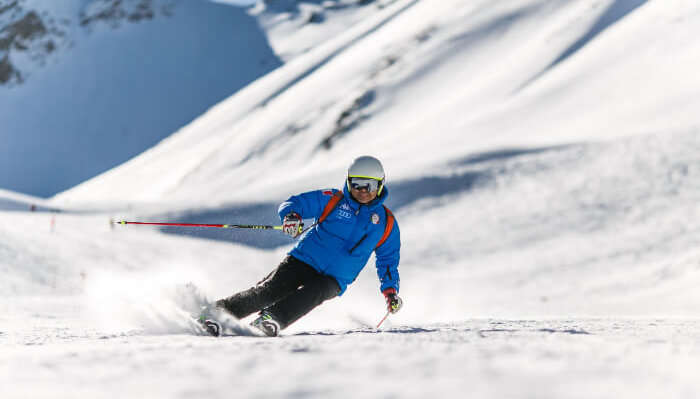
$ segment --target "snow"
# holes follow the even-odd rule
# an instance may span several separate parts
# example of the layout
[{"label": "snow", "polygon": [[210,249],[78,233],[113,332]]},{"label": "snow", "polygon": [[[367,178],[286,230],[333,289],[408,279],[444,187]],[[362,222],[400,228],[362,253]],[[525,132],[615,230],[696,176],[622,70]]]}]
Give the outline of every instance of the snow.
[{"label": "snow", "polygon": [[257,21],[242,8],[203,1],[172,1],[158,0],[139,2],[133,0],[115,3],[114,7],[138,8],[138,4],[148,4],[156,15],[151,19],[132,21],[114,16],[84,24],[89,16],[98,16],[111,7],[110,2],[86,2],[82,0],[51,2],[33,0],[20,3],[24,10],[35,10],[47,21],[57,21],[58,33],[52,35],[57,50],[42,56],[43,62],[36,62],[37,55],[19,51],[11,52],[12,61],[23,74],[23,82],[1,87],[0,104],[0,138],[4,144],[0,149],[0,187],[44,197],[48,197],[118,165],[151,147],[232,93],[281,64],[281,60],[275,55]]},{"label": "snow", "polygon": [[377,0],[364,2],[353,0],[319,1],[311,1],[298,3],[294,0],[270,2],[258,1],[251,10],[251,14],[256,16],[270,39],[270,45],[275,49],[275,53],[286,61],[290,60],[311,50],[328,39],[340,34],[345,30],[368,18],[378,10],[389,5],[396,0]]},{"label": "snow", "polygon": [[[327,27],[353,26],[323,42],[288,25],[267,26],[275,51],[303,49],[282,65],[229,97],[143,154],[48,200],[0,190],[0,393],[4,398],[39,397],[424,397],[430,395],[531,398],[589,397],[696,397],[700,298],[700,231],[694,223],[700,211],[700,172],[697,105],[698,23],[700,8],[694,1],[646,2],[636,0],[574,1],[395,1],[355,21],[367,9],[347,10]],[[154,227],[113,225],[110,220],[182,220],[227,223],[278,223],[275,206],[293,192],[342,185],[344,169],[354,156],[367,153],[382,158],[388,176],[389,202],[402,231],[401,292],[405,307],[375,330],[385,311],[372,260],[342,298],[330,300],[285,330],[280,338],[238,337],[213,338],[194,334],[183,302],[189,298],[181,288],[190,282],[211,300],[253,286],[280,261],[293,242],[273,231],[222,231],[214,238],[205,229],[179,229],[180,234],[167,234]],[[259,4],[247,10],[263,20],[271,16]],[[300,35],[285,42],[285,33]]]},{"label": "snow", "polygon": [[[394,181],[414,177],[416,168],[433,169],[466,155],[512,147],[538,147],[656,133],[667,127],[671,131],[688,131],[698,126],[694,110],[699,98],[687,91],[699,83],[693,69],[700,56],[697,41],[688,39],[696,32],[692,24],[676,20],[698,9],[693,3],[676,8],[647,4],[622,7],[616,2],[508,2],[495,7],[488,2],[426,2],[398,1],[339,36],[332,38],[245,88],[166,140],[163,144],[98,178],[84,183],[55,197],[59,202],[104,200],[151,201],[166,197],[172,200],[219,203],[241,201],[248,197],[278,199],[292,190],[308,189],[322,185],[336,184],[350,157],[373,151],[386,162]],[[346,111],[356,122],[351,134],[338,134],[328,151],[321,144],[333,134]],[[569,54],[581,36],[590,37],[586,45]],[[167,160],[177,153],[183,161],[174,169]],[[293,176],[279,175],[278,170],[294,170]],[[364,97],[366,104],[353,108],[353,104]],[[667,37],[680,38],[672,44],[664,44]],[[245,191],[226,188],[245,184]],[[590,26],[597,26],[595,36],[590,35]],[[549,66],[563,54],[569,56]],[[617,22],[605,26],[599,20]],[[618,19],[604,17],[612,12]]]},{"label": "snow", "polygon": [[424,397],[428,395],[460,395],[466,392],[472,397],[566,397],[579,398],[602,397],[694,397],[697,387],[693,366],[697,356],[698,321],[678,320],[595,319],[591,320],[518,320],[478,319],[464,322],[389,329],[380,333],[367,328],[293,335],[280,339],[241,337],[220,339],[182,335],[159,336],[122,334],[108,335],[87,331],[72,336],[50,322],[37,327],[34,334],[43,340],[24,335],[22,344],[12,345],[3,352],[2,375],[12,382],[11,397],[54,398],[59,397],[121,397],[125,394],[153,397],[249,397],[347,397]]}]

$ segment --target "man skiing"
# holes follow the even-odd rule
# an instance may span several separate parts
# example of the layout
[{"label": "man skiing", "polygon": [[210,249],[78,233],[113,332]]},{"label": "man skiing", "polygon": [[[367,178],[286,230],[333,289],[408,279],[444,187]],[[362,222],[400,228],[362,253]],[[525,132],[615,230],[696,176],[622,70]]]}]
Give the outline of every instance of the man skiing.
[{"label": "man skiing", "polygon": [[[269,336],[277,336],[279,332],[325,301],[343,294],[349,284],[354,281],[369,259],[372,252],[376,253],[376,268],[381,285],[380,290],[385,296],[388,311],[395,313],[402,307],[402,300],[398,297],[399,283],[400,234],[398,225],[390,211],[382,205],[388,196],[383,168],[379,160],[370,156],[363,156],[354,160],[348,169],[343,190],[317,190],[293,196],[279,206],[278,212],[283,224],[282,228],[284,233],[294,238],[302,233],[302,218],[315,218],[316,222],[302,237],[276,269],[254,287],[217,301],[216,306],[224,309],[240,320],[257,311],[260,316],[250,324]],[[206,327],[213,335],[219,335],[221,327],[210,323]]]}]

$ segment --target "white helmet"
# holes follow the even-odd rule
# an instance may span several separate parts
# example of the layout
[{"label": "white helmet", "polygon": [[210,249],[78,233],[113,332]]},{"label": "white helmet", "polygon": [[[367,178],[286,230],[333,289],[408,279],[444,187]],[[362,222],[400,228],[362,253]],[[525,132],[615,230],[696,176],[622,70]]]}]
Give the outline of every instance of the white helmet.
[{"label": "white helmet", "polygon": [[383,167],[381,163],[377,158],[370,156],[360,156],[353,161],[348,168],[347,175],[347,179],[348,189],[351,189],[350,182],[351,178],[370,179],[378,182],[378,195],[380,195],[385,182],[385,175]]}]

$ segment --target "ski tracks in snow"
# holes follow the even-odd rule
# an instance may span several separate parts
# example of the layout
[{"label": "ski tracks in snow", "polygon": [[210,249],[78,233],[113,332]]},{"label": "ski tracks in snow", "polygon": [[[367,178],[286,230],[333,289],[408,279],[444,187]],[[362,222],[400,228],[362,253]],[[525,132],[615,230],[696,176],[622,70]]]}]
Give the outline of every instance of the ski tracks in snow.
[{"label": "ski tracks in snow", "polygon": [[[241,397],[348,397],[349,392],[354,397],[424,397],[431,394],[461,395],[467,392],[471,398],[494,397],[580,398],[613,396],[618,397],[686,397],[699,389],[693,366],[699,359],[700,321],[690,319],[618,319],[591,319],[469,320],[455,323],[396,327],[381,331],[365,329],[308,332],[275,338],[237,337],[218,338],[183,334],[163,335],[76,333],[59,327],[60,321],[46,321],[43,333],[28,328],[1,335],[0,378],[4,398],[28,397],[55,398],[58,391],[62,397],[123,397],[127,396],[180,398],[205,395],[216,398],[230,397],[232,393]],[[34,338],[42,334],[54,337],[38,343]]]}]

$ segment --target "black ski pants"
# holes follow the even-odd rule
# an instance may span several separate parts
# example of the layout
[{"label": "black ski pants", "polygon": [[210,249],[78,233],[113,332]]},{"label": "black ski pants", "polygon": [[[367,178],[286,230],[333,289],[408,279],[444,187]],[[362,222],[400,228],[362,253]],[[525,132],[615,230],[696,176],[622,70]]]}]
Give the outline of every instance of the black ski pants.
[{"label": "black ski pants", "polygon": [[334,278],[320,273],[305,263],[289,255],[264,279],[251,288],[216,302],[217,306],[222,307],[239,319],[243,318],[255,312],[263,310],[267,310],[283,329],[291,324],[325,301],[339,295],[340,287]]}]

